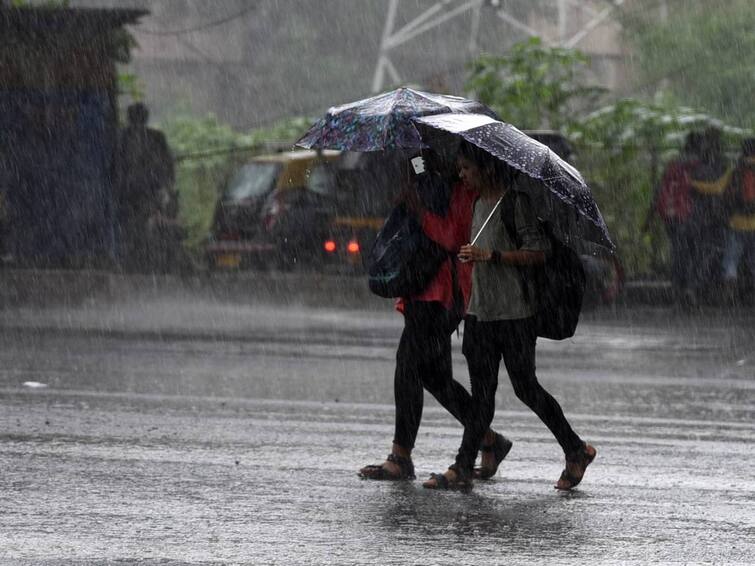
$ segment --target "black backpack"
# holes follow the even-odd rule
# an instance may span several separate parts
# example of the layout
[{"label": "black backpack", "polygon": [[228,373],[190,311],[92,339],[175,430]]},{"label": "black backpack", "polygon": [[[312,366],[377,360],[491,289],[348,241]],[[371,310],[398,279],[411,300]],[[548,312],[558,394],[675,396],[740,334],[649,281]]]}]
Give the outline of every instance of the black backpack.
[{"label": "black backpack", "polygon": [[[519,267],[525,299],[529,300],[526,281],[529,277],[534,281],[535,290],[539,304],[535,317],[537,335],[548,339],[561,340],[573,336],[576,330],[582,305],[586,283],[584,270],[579,255],[555,238],[548,224],[541,221],[541,226],[551,245],[551,252],[544,265],[536,266]],[[504,196],[501,205],[501,213],[502,221],[510,237],[519,249],[522,243],[517,232],[515,222],[515,207],[517,198],[528,199],[527,195],[510,189]]]},{"label": "black backpack", "polygon": [[409,297],[421,293],[427,286],[438,271],[442,262],[448,257],[448,253],[426,235],[415,215],[409,211],[403,203],[394,208],[379,232],[365,261],[370,291],[379,296],[388,298],[401,297]]},{"label": "black backpack", "polygon": [[443,262],[450,259],[453,295],[453,303],[449,320],[452,328],[457,326],[463,317],[464,305],[463,296],[458,278],[455,253],[450,253],[426,235],[415,215],[405,205],[401,204],[394,208],[379,232],[365,260],[369,288],[375,294],[384,298],[411,297],[423,292],[438,272]]}]

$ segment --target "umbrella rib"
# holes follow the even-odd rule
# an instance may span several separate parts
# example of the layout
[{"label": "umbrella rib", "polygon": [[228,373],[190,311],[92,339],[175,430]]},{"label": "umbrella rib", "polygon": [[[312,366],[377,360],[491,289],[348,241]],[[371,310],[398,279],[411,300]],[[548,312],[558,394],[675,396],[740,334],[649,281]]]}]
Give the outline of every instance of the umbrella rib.
[{"label": "umbrella rib", "polygon": [[472,241],[470,245],[474,245],[487,225],[500,204],[502,202],[503,196],[498,199],[498,200],[488,216],[480,229]]}]

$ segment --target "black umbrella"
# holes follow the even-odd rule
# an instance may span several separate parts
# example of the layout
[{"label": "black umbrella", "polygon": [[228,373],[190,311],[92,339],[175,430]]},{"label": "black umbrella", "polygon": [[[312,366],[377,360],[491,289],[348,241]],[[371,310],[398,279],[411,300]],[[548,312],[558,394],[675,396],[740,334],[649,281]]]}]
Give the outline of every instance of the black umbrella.
[{"label": "black umbrella", "polygon": [[454,96],[430,93],[404,87],[369,98],[330,108],[324,117],[317,121],[298,141],[297,145],[308,148],[332,149],[363,152],[369,151],[418,149],[426,147],[412,118],[444,113],[476,113],[496,117],[494,112],[479,102]]},{"label": "black umbrella", "polygon": [[517,189],[528,193],[539,217],[548,222],[554,234],[564,243],[583,252],[585,242],[595,243],[611,250],[615,247],[610,238],[607,228],[590,189],[577,169],[559,157],[546,146],[528,136],[513,126],[481,114],[440,114],[432,116],[415,118],[424,139],[431,145],[434,132],[452,133],[528,176],[517,183]]}]

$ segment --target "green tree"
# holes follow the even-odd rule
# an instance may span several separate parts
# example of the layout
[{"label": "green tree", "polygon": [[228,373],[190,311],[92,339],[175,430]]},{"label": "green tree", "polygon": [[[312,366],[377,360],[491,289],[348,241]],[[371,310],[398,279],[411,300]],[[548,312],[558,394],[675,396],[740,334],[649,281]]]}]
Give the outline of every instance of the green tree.
[{"label": "green tree", "polygon": [[502,55],[483,55],[469,63],[469,76],[465,86],[479,100],[494,109],[503,119],[523,128],[531,129],[542,128],[560,129],[570,123],[574,108],[591,108],[605,90],[599,87],[584,85],[584,75],[589,59],[579,50],[545,46],[539,38],[532,38],[527,41],[515,44],[509,53]]},{"label": "green tree", "polygon": [[755,127],[755,107],[752,93],[755,74],[755,4],[750,0],[729,0],[722,2],[701,2],[697,0],[666,0],[666,17],[659,17],[659,0],[640,0],[629,4],[620,14],[627,43],[632,46],[633,58],[637,65],[639,86],[656,90],[668,90],[684,105],[706,109],[730,123],[749,128]]}]

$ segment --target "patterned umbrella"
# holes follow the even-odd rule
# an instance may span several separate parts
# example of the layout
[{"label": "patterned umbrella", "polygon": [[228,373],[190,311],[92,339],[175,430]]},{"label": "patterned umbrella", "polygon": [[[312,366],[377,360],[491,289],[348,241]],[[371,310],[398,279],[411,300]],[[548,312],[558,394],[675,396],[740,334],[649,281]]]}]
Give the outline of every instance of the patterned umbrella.
[{"label": "patterned umbrella", "polygon": [[526,175],[517,182],[516,189],[527,192],[535,206],[538,216],[549,223],[554,233],[564,244],[578,248],[580,243],[591,242],[612,250],[614,246],[610,238],[607,228],[590,189],[577,169],[559,157],[545,145],[533,139],[511,125],[481,114],[440,114],[415,119],[425,140],[430,140],[434,131],[446,132],[456,135]]},{"label": "patterned umbrella", "polygon": [[479,102],[458,97],[424,92],[408,88],[399,89],[373,97],[331,108],[324,117],[317,121],[297,143],[300,147],[357,151],[404,150],[427,147],[421,138],[412,118],[444,113],[463,114],[475,113],[496,117],[494,112]]}]

